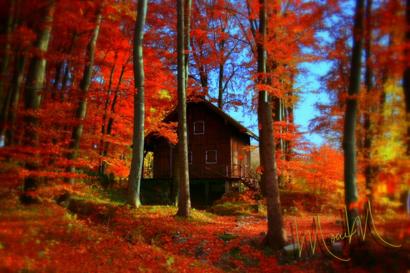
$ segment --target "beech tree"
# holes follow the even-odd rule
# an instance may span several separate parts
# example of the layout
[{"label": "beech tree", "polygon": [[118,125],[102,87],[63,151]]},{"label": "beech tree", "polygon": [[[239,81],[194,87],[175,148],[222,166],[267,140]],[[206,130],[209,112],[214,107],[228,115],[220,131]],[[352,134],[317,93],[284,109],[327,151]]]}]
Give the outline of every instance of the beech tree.
[{"label": "beech tree", "polygon": [[8,75],[9,67],[10,57],[13,57],[11,50],[11,37],[15,26],[14,22],[15,18],[15,5],[14,1],[10,1],[10,5],[8,14],[6,32],[6,40],[4,49],[3,56],[0,68],[0,131],[0,142],[3,142],[2,146],[6,143],[5,136],[5,125],[8,119],[9,110],[11,102],[11,97],[12,95],[10,91],[5,96],[5,83],[10,79]]},{"label": "beech tree", "polygon": [[[345,127],[346,102],[353,97],[357,99],[355,134],[356,175],[363,175],[365,179],[355,181],[357,190],[364,194],[357,195],[360,205],[365,196],[370,200],[378,202],[374,198],[377,193],[377,186],[390,182],[387,175],[399,172],[406,172],[404,147],[405,137],[407,128],[405,124],[405,100],[402,96],[400,83],[403,78],[403,58],[404,50],[396,50],[407,48],[401,46],[405,21],[404,10],[400,8],[402,4],[398,1],[388,1],[380,5],[373,5],[371,0],[365,3],[362,12],[363,27],[362,34],[362,61],[360,65],[360,76],[363,80],[358,80],[364,92],[360,92],[353,96],[348,95],[353,51],[350,39],[359,35],[352,33],[354,20],[345,20],[352,17],[349,11],[339,9],[335,10],[338,6],[328,6],[329,11],[334,15],[334,20],[325,23],[325,29],[330,38],[327,43],[325,57],[332,65],[329,71],[322,79],[330,99],[328,103],[318,105],[318,110],[323,114],[314,120],[312,129],[317,130],[329,136],[327,141],[343,147],[343,135]],[[395,26],[395,22],[400,22],[400,27]],[[398,158],[403,159],[402,163]]]},{"label": "beech tree", "polygon": [[[91,82],[94,64],[95,54],[95,50],[100,30],[100,27],[102,19],[102,6],[99,6],[97,10],[95,26],[93,31],[89,42],[87,46],[87,53],[86,55],[88,59],[87,63],[85,65],[82,79],[80,83],[80,88],[81,92],[80,99],[75,115],[79,123],[73,128],[70,146],[71,151],[68,156],[68,159],[72,160],[77,157],[81,139],[83,132],[83,121],[86,115],[87,111],[88,92]],[[74,173],[76,168],[72,164],[69,168],[69,172]],[[70,177],[68,180],[70,183],[74,182],[74,178]]]},{"label": "beech tree", "polygon": [[142,177],[142,170],[144,158],[144,133],[145,111],[145,107],[144,78],[145,80],[143,57],[143,44],[144,28],[147,10],[147,0],[139,0],[138,3],[137,14],[134,38],[134,78],[136,93],[134,96],[134,121],[133,144],[133,149],[131,167],[129,178],[129,182],[128,191],[129,199],[128,201],[131,206],[136,207],[140,206],[140,185]]},{"label": "beech tree", "polygon": [[9,69],[10,57],[14,57],[11,53],[11,35],[13,31],[15,26],[14,21],[16,20],[15,15],[15,1],[10,1],[10,3],[7,21],[6,32],[6,38],[3,55],[0,68],[0,107],[6,108],[5,93],[5,82],[9,81],[8,73]]},{"label": "beech tree", "polygon": [[189,33],[189,29],[185,29],[185,16],[189,16],[191,7],[191,0],[177,0],[177,64],[178,70],[177,74],[178,92],[178,140],[177,149],[178,147],[177,158],[179,191],[178,200],[178,207],[177,216],[188,217],[190,213],[190,203],[189,180],[188,151],[187,128],[186,105],[186,75],[187,69],[185,59],[186,34]]},{"label": "beech tree", "polygon": [[[258,112],[260,159],[262,170],[261,184],[264,185],[267,204],[268,229],[266,237],[266,241],[269,246],[274,249],[280,249],[284,246],[285,242],[283,231],[283,222],[279,196],[279,192],[277,176],[275,153],[275,146],[273,129],[272,108],[272,101],[268,92],[261,90],[258,94]],[[257,45],[258,67],[258,72],[261,79],[261,85],[266,84],[266,60],[267,60],[265,47],[266,39],[267,7],[266,0],[260,0],[259,23],[259,28],[260,40]]]},{"label": "beech tree", "polygon": [[358,96],[360,87],[361,69],[361,61],[363,44],[364,24],[364,0],[357,0],[354,19],[353,36],[353,43],[351,60],[349,86],[348,87],[345,112],[343,145],[344,153],[344,172],[345,194],[345,202],[348,213],[349,224],[352,224],[357,213],[357,208],[355,207],[358,200],[358,194],[356,178],[357,173],[356,146],[356,130],[358,103]]},{"label": "beech tree", "polygon": [[[16,165],[15,177],[51,181],[55,178],[68,180],[81,179],[89,174],[94,178],[98,173],[100,165],[104,165],[103,171],[112,183],[129,176],[130,159],[128,155],[132,134],[133,104],[130,103],[134,95],[131,87],[133,80],[130,54],[132,50],[132,34],[135,22],[135,14],[131,13],[132,1],[110,2],[105,1],[102,13],[105,22],[99,27],[98,44],[94,50],[95,58],[89,88],[85,97],[83,89],[85,66],[90,64],[89,45],[96,25],[99,3],[92,1],[55,1],[56,15],[50,24],[45,24],[45,17],[49,1],[13,1],[14,7],[7,3],[2,3],[2,23],[13,17],[12,32],[8,35],[6,25],[1,28],[1,43],[3,47],[9,42],[11,50],[7,51],[10,57],[3,89],[7,104],[0,115],[0,133],[6,136],[6,146],[2,147],[0,154],[4,162],[14,158]],[[169,31],[163,34],[163,38],[168,38],[167,47],[161,47],[156,36],[159,32],[158,21],[151,15],[150,35],[147,42],[150,49],[145,54],[151,65],[145,69],[148,76],[146,83],[149,92],[146,131],[151,132],[155,130],[174,141],[176,136],[171,125],[165,125],[161,123],[164,113],[176,106],[172,102],[176,96],[175,79],[167,58],[158,59],[172,51],[172,35]],[[41,59],[47,62],[41,91],[35,93],[42,99],[37,109],[29,109],[19,102],[21,97],[25,102],[31,99],[26,93],[34,76],[32,66],[36,59]],[[51,27],[49,35],[53,37],[49,42],[47,51],[39,50],[36,41],[41,39],[42,31],[49,31],[45,26]],[[73,143],[73,128],[78,126],[82,128],[78,149],[68,149]],[[86,100],[86,114],[83,119],[76,117],[84,96]],[[165,12],[173,18],[171,10],[175,12],[175,8],[164,10],[156,8],[156,12]],[[73,166],[83,171],[80,173],[70,172]],[[29,119],[36,121],[34,126],[26,126]],[[116,51],[118,56],[117,61],[113,58]],[[38,141],[34,146],[33,135]],[[165,25],[171,26],[170,20]],[[75,152],[75,157],[68,158]],[[26,142],[24,135],[29,136]]]},{"label": "beech tree", "polygon": [[4,124],[1,135],[5,135],[5,145],[13,145],[15,142],[15,136],[14,138],[16,127],[16,120],[17,116],[18,104],[20,97],[20,90],[23,83],[24,77],[24,73],[27,61],[27,58],[24,53],[17,53],[15,59],[15,66],[12,78],[7,96],[7,105],[4,110]]},{"label": "beech tree", "polygon": [[[55,0],[50,0],[46,2],[46,7],[44,13],[44,17],[41,25],[41,29],[38,30],[38,35],[35,46],[38,51],[38,54],[34,56],[30,63],[29,70],[27,76],[24,94],[24,105],[26,110],[37,111],[40,107],[42,93],[41,93],[45,83],[46,67],[47,62],[43,55],[47,52],[51,36],[52,26],[54,17],[55,7]],[[24,145],[28,147],[32,146],[32,147],[37,148],[39,141],[37,130],[39,119],[37,118],[35,113],[31,112],[25,117],[25,126]],[[31,176],[25,177],[24,186],[24,191],[27,192],[37,188],[38,178]],[[36,155],[30,162],[27,162],[26,168],[29,170],[36,170],[38,166]]]},{"label": "beech tree", "polygon": [[245,52],[248,44],[241,39],[238,20],[235,18],[236,10],[233,3],[228,0],[207,1],[201,0],[197,0],[193,2],[193,19],[190,39],[192,48],[191,53],[190,64],[191,70],[188,77],[194,80],[192,83],[193,87],[199,86],[194,91],[198,90],[202,96],[215,103],[221,109],[244,104],[244,97],[240,89],[249,73],[245,67],[247,61],[241,58],[243,52]]}]

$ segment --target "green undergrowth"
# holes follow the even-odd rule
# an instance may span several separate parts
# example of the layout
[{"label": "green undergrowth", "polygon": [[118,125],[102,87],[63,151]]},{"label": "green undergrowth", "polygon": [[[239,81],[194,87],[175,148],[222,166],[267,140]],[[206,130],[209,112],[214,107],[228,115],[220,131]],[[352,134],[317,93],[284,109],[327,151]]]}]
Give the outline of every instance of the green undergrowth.
[{"label": "green undergrowth", "polygon": [[116,206],[121,205],[118,203],[110,201],[112,200],[107,199],[102,196],[87,195],[81,196],[75,195],[71,197],[70,198],[74,200],[87,202],[96,204],[97,205],[101,205]]},{"label": "green undergrowth", "polygon": [[238,238],[238,235],[233,234],[229,233],[226,233],[225,231],[225,233],[218,235],[218,239],[219,238],[225,242],[227,242],[234,239]]},{"label": "green undergrowth", "polygon": [[209,212],[192,208],[190,212],[190,216],[186,219],[186,218],[176,216],[177,212],[177,206],[161,205],[142,205],[135,209],[126,204],[126,191],[118,189],[111,189],[105,190],[96,188],[88,193],[80,196],[74,195],[70,197],[72,203],[76,203],[76,205],[86,208],[91,213],[93,208],[101,208],[101,207],[114,209],[120,207],[127,207],[135,217],[143,217],[155,214],[161,216],[175,216],[177,220],[202,223],[212,223],[216,215]]},{"label": "green undergrowth", "polygon": [[135,216],[145,216],[149,215],[154,214],[162,216],[175,216],[177,220],[184,221],[204,223],[212,223],[216,216],[209,212],[201,210],[191,209],[190,215],[187,219],[182,217],[176,216],[177,212],[177,206],[161,206],[157,205],[155,206],[147,205],[143,205],[135,210]]},{"label": "green undergrowth", "polygon": [[239,201],[235,201],[231,202],[225,202],[216,204],[212,206],[209,210],[211,212],[218,215],[227,216],[236,216],[243,215],[241,216],[260,215],[265,215],[266,213],[266,206],[261,204],[255,204]]}]

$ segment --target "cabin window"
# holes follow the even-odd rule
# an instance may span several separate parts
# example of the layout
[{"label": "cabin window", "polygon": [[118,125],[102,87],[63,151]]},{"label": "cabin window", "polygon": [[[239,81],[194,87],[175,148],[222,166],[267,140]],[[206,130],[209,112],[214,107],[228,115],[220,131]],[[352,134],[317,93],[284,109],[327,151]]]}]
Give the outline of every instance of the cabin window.
[{"label": "cabin window", "polygon": [[217,162],[217,150],[207,150],[205,155],[206,159],[205,157],[206,164],[216,164]]},{"label": "cabin window", "polygon": [[205,127],[204,129],[205,125],[204,127],[204,121],[195,121],[194,124],[193,128],[194,132],[193,131],[194,135],[203,135],[204,133]]}]

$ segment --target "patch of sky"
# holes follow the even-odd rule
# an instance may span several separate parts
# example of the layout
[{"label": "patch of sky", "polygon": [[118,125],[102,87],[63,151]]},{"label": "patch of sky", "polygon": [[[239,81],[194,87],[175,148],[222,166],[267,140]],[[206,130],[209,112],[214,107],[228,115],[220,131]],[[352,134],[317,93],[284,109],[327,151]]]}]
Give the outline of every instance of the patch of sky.
[{"label": "patch of sky", "polygon": [[304,63],[300,64],[301,72],[296,79],[296,89],[298,90],[299,98],[294,111],[295,124],[297,125],[300,132],[304,134],[305,139],[317,146],[324,144],[325,140],[323,136],[317,133],[309,131],[309,124],[311,120],[319,115],[315,105],[319,103],[321,104],[325,104],[329,102],[329,98],[322,88],[321,89],[319,78],[327,73],[330,67],[330,63],[324,61],[320,61],[312,63]]}]

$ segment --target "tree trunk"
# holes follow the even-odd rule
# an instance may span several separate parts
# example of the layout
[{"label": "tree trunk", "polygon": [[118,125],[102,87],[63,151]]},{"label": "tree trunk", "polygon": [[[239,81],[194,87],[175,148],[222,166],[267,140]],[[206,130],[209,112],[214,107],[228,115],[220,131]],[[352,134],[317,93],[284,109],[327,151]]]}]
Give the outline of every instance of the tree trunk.
[{"label": "tree trunk", "polygon": [[[274,97],[273,100],[274,110],[273,108],[274,118],[274,123],[275,123],[283,121],[283,101],[282,99],[278,97]],[[284,142],[281,136],[280,138],[276,140],[276,145],[275,150],[279,152],[280,159],[283,160],[284,158]],[[278,176],[278,184],[279,188],[283,188],[284,186],[285,181],[284,176],[282,171]],[[283,129],[282,125],[278,125],[279,135],[283,134]],[[273,129],[275,133],[275,126]]]},{"label": "tree trunk", "polygon": [[134,121],[133,144],[133,149],[130,174],[129,176],[128,195],[128,202],[131,206],[136,207],[140,206],[140,186],[141,182],[144,157],[144,123],[145,119],[144,117],[145,113],[144,92],[144,79],[143,48],[143,42],[144,28],[147,10],[147,0],[138,0],[138,7],[137,14],[134,37],[134,78],[136,93],[134,96]]},{"label": "tree trunk", "polygon": [[55,67],[55,71],[53,87],[51,95],[53,100],[55,101],[57,98],[57,94],[62,76],[64,64],[64,60],[62,60],[58,62]]},{"label": "tree trunk", "polygon": [[360,87],[361,65],[361,59],[363,43],[363,24],[364,0],[356,0],[356,8],[354,21],[353,38],[354,36],[353,43],[351,65],[350,78],[348,90],[348,96],[346,102],[346,107],[344,127],[344,137],[343,141],[344,155],[344,172],[345,194],[345,202],[348,215],[349,224],[351,225],[358,212],[355,205],[358,200],[358,195],[356,179],[356,135],[357,98]]},{"label": "tree trunk", "polygon": [[[117,88],[116,88],[110,110],[111,114],[115,113],[115,109],[118,98],[118,94],[120,90],[120,87],[125,70],[129,60],[127,60],[125,64],[122,66],[120,74],[118,81]],[[106,135],[111,135],[112,129],[114,123],[114,119],[112,115],[108,120],[107,125]],[[108,154],[109,146],[109,142],[105,141],[104,142],[103,151],[102,156],[106,156]],[[105,162],[103,162],[102,168],[102,172],[104,175],[106,167],[106,166]]]},{"label": "tree trunk", "polygon": [[189,65],[189,52],[191,48],[190,47],[190,30],[191,20],[190,22],[191,14],[191,0],[185,0],[184,7],[184,48],[185,52],[184,57],[185,80],[185,88],[189,87],[188,86]]},{"label": "tree trunk", "polygon": [[[224,86],[223,81],[224,83],[224,63],[222,59],[220,59],[219,69],[218,82],[218,108],[223,109],[223,100]],[[222,55],[223,54],[225,46],[225,42],[223,39],[220,43],[220,51],[222,51]]]},{"label": "tree trunk", "polygon": [[[208,94],[208,73],[205,65],[201,63],[201,58],[203,58],[202,49],[203,44],[199,41],[198,40],[195,44],[193,41],[192,37],[190,38],[192,49],[192,55],[194,60],[197,65],[197,69],[199,74],[199,81],[202,88],[202,92],[204,97]],[[197,47],[194,46],[197,44]]]},{"label": "tree trunk", "polygon": [[[287,131],[289,133],[293,133],[294,131],[294,109],[293,98],[294,94],[293,90],[294,82],[294,76],[292,72],[291,78],[290,91],[288,95],[290,99],[288,100],[288,104],[286,108],[285,109],[286,120],[288,124]],[[288,162],[292,159],[293,147],[293,140],[286,140],[286,144],[285,157]]]},{"label": "tree trunk", "polygon": [[221,62],[221,64],[219,64],[218,89],[218,108],[223,109],[223,94],[224,88],[223,88],[224,70],[224,66]]},{"label": "tree trunk", "polygon": [[[372,184],[374,169],[372,165],[371,158],[371,152],[373,137],[372,120],[371,122],[370,114],[374,111],[375,107],[373,105],[369,105],[365,110],[364,117],[364,150],[365,170],[364,170],[366,185],[366,193],[367,197],[371,202],[372,196]],[[373,90],[373,73],[371,56],[372,34],[372,22],[371,18],[372,6],[372,0],[367,0],[366,5],[365,46],[365,83],[366,91],[369,97]]]},{"label": "tree trunk", "polygon": [[15,72],[14,72],[10,90],[11,97],[10,106],[6,121],[8,122],[8,127],[5,134],[6,136],[6,145],[13,145],[15,142],[15,129],[18,105],[20,96],[20,91],[23,81],[24,77],[24,73],[26,65],[26,56],[22,54],[16,57],[16,63]]},{"label": "tree trunk", "polygon": [[[9,144],[10,142],[9,134],[5,132],[10,132],[10,115],[13,115],[12,112],[17,110],[17,105],[19,97],[19,93],[24,71],[25,57],[23,56],[19,56],[18,57],[16,53],[16,63],[13,76],[9,90],[7,94],[2,113],[1,118],[1,122],[2,126],[1,128],[0,137],[3,136],[5,140],[5,145]],[[15,117],[12,118],[15,119]]]},{"label": "tree trunk", "polygon": [[[104,138],[107,133],[107,119],[109,111],[109,107],[111,100],[112,86],[114,73],[115,71],[116,63],[118,56],[117,52],[116,51],[114,58],[114,62],[110,72],[109,80],[107,89],[107,96],[105,100],[104,107],[104,111],[102,120],[101,131],[101,136],[99,149],[100,151],[99,153],[101,157],[106,156],[104,155],[105,147],[105,143]],[[105,162],[101,159],[100,164],[99,171],[101,176],[105,176],[105,170],[106,166]]]},{"label": "tree trunk", "polygon": [[[294,111],[293,96],[294,76],[292,72],[291,79],[291,83],[289,87],[291,91],[290,91],[288,95],[291,98],[288,100],[288,104],[286,108],[284,109],[285,111],[286,120],[288,125],[287,126],[286,132],[289,133],[293,134],[294,132]],[[293,144],[294,140],[292,139],[287,139],[285,142],[285,159],[288,163],[292,160],[293,156]],[[292,175],[288,174],[286,183],[289,185],[293,184],[292,183]]]},{"label": "tree trunk", "polygon": [[189,16],[191,7],[191,0],[177,0],[177,45],[178,67],[178,143],[178,156],[179,192],[178,209],[177,216],[188,217],[190,212],[190,203],[189,180],[188,157],[187,128],[186,105],[186,74],[187,70],[185,60],[185,33],[189,34],[189,29],[185,30],[184,24],[185,20],[184,12],[186,8]]},{"label": "tree trunk", "polygon": [[[33,58],[30,64],[26,82],[24,98],[25,109],[34,111],[40,109],[41,97],[41,92],[43,88],[45,80],[47,59],[46,61],[43,54],[47,52],[51,35],[53,21],[55,8],[55,0],[49,0],[47,6],[45,15],[41,30],[39,33],[35,46],[40,53]],[[38,146],[38,142],[39,142],[37,129],[38,123],[38,119],[35,115],[25,116],[24,124],[25,122],[25,128],[24,145],[34,147]],[[25,179],[24,184],[24,191],[26,192],[34,189],[37,187],[38,179],[30,176]],[[32,171],[38,168],[37,162],[33,161],[33,162],[26,164],[26,168]]]},{"label": "tree trunk", "polygon": [[[293,131],[294,126],[293,111],[293,105],[289,105],[286,109],[287,120],[288,126],[287,132],[293,134],[294,130]],[[294,140],[292,139],[288,139],[285,143],[285,159],[288,163],[292,160],[293,156],[293,144]],[[292,175],[293,174],[289,173],[286,179],[286,183],[289,185],[293,184],[292,183]]]},{"label": "tree trunk", "polygon": [[[61,91],[60,98],[62,102],[65,100],[66,90],[67,86],[69,82],[70,72],[70,62],[67,58],[67,60],[65,60],[63,67],[63,73],[61,83]],[[77,32],[74,32],[72,35],[70,46],[67,51],[67,54],[70,55],[72,54],[75,44],[78,38],[78,36]],[[72,81],[71,84],[73,84]]]},{"label": "tree trunk", "polygon": [[410,157],[410,0],[406,0],[406,28],[404,44],[405,44],[404,57],[404,62],[405,66],[403,76],[403,87],[405,100],[406,114],[407,129],[406,142],[407,147],[406,154]]},{"label": "tree trunk", "polygon": [[[102,17],[101,11],[102,7],[100,7],[97,13],[96,24],[92,34],[91,39],[88,44],[87,48],[87,52],[88,62],[86,63],[82,80],[80,84],[81,95],[80,102],[77,108],[76,113],[76,118],[80,123],[73,128],[70,146],[71,151],[68,156],[68,159],[72,160],[77,158],[79,146],[83,131],[83,122],[86,116],[87,100],[87,96],[90,84],[91,84],[92,73],[94,62],[95,49],[99,33]],[[75,173],[75,166],[71,165],[68,170],[71,174]],[[74,178],[70,177],[66,182],[72,183],[74,182]]]},{"label": "tree trunk", "polygon": [[[267,245],[273,249],[280,249],[285,245],[285,240],[282,229],[283,225],[279,195],[277,176],[276,172],[275,151],[275,147],[273,131],[273,125],[271,101],[270,97],[266,91],[259,91],[258,106],[258,116],[260,143],[260,160],[263,171],[261,179],[265,189],[267,204],[268,230],[266,238]],[[266,83],[266,52],[264,46],[265,46],[266,32],[266,0],[260,0],[261,7],[260,10],[260,16],[259,31],[261,39],[258,43],[258,72],[262,78],[262,83]]]},{"label": "tree trunk", "polygon": [[5,100],[5,87],[4,89],[5,84],[3,84],[9,80],[8,74],[9,68],[9,63],[11,55],[11,46],[10,41],[11,35],[13,31],[14,25],[15,2],[16,1],[12,0],[10,2],[9,12],[7,21],[6,36],[6,41],[4,49],[4,54],[0,69],[0,106],[3,109],[8,107],[7,103]]}]

